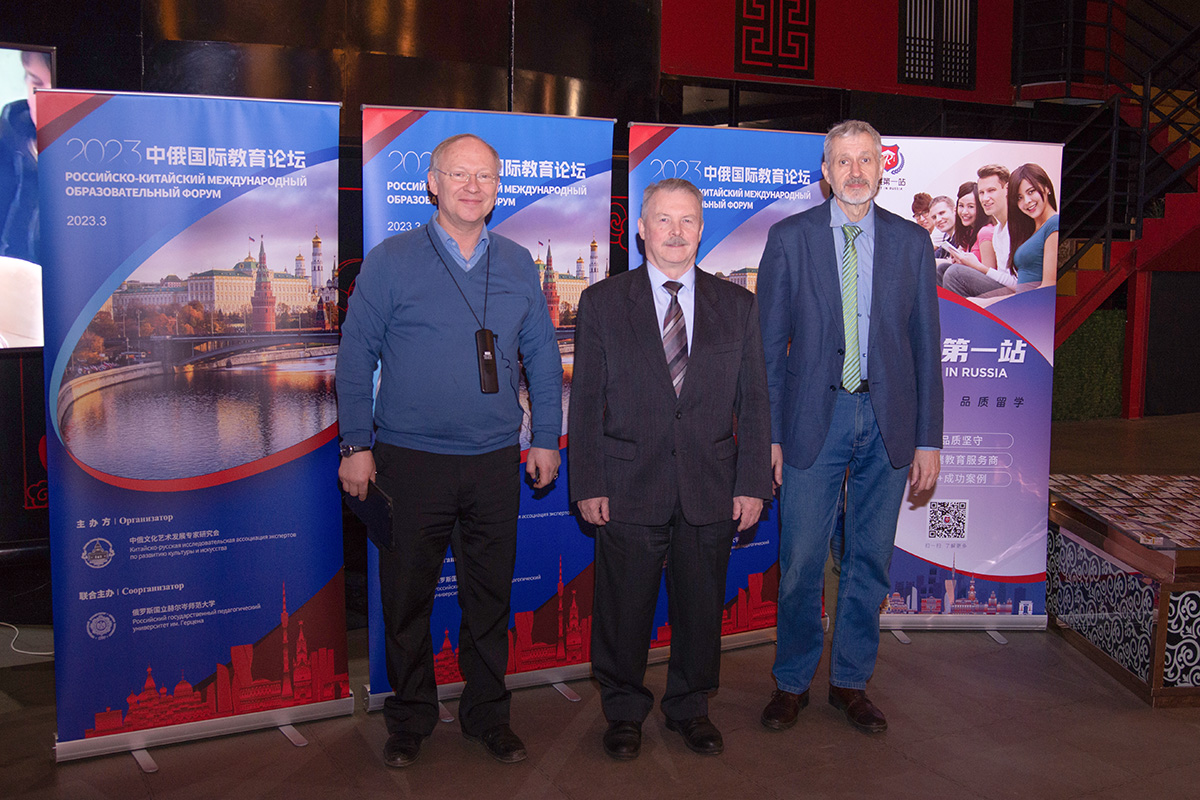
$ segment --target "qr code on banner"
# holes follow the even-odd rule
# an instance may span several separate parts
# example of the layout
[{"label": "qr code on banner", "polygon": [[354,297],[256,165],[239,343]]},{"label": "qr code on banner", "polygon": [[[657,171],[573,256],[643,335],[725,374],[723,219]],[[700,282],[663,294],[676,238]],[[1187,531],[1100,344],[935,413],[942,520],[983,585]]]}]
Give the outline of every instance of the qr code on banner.
[{"label": "qr code on banner", "polygon": [[929,509],[929,526],[928,539],[966,539],[967,529],[968,500],[947,500],[945,501],[931,501]]}]

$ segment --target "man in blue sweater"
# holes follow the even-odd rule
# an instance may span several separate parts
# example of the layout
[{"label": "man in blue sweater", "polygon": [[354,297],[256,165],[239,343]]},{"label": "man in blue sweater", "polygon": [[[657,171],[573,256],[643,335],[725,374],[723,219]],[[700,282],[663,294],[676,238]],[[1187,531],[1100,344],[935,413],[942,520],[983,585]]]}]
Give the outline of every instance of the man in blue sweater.
[{"label": "man in blue sweater", "polygon": [[[556,479],[560,461],[562,366],[554,329],[529,251],[485,228],[496,200],[500,163],[496,150],[477,136],[462,134],[445,139],[432,153],[427,183],[438,210],[429,225],[385,239],[367,255],[349,303],[336,370],[342,458],[338,476],[345,491],[364,500],[371,480],[393,500],[393,550],[379,549],[388,677],[395,694],[385,701],[384,716],[390,734],[383,752],[387,765],[401,767],[411,764],[439,719],[429,615],[448,543],[453,551],[462,616],[458,662],[465,681],[458,714],[465,737],[482,742],[495,759],[511,764],[526,758],[525,746],[509,726],[510,693],[505,688],[510,591],[515,560],[520,484],[519,431],[523,413],[518,397],[520,365],[524,362],[532,405],[532,442],[525,467],[536,489]],[[377,397],[372,373],[382,365]]]}]

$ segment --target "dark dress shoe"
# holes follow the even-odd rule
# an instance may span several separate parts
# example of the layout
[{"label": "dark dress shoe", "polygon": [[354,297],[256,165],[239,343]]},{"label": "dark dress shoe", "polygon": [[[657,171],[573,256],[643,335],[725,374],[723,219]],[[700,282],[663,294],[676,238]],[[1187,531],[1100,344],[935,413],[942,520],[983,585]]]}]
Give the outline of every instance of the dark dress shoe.
[{"label": "dark dress shoe", "polygon": [[885,731],[887,727],[886,719],[880,710],[867,698],[864,690],[843,688],[830,685],[829,700],[831,705],[844,712],[848,720],[857,728],[868,733],[876,733]]},{"label": "dark dress shoe", "polygon": [[763,711],[760,720],[762,724],[769,729],[781,731],[790,728],[795,724],[799,712],[809,704],[809,692],[806,688],[804,692],[797,694],[778,689],[773,692],[770,700]]},{"label": "dark dress shoe", "polygon": [[604,752],[610,757],[617,760],[632,760],[638,757],[640,752],[641,736],[641,724],[635,721],[623,720],[609,722],[608,728],[603,736],[603,742]]},{"label": "dark dress shoe", "polygon": [[700,716],[685,720],[674,720],[668,717],[666,721],[666,727],[670,730],[680,732],[688,748],[694,752],[704,755],[717,755],[723,752],[723,739],[721,733],[710,721],[707,716]]},{"label": "dark dress shoe", "polygon": [[482,742],[492,757],[503,763],[516,763],[524,760],[528,757],[522,740],[512,730],[508,724],[500,724],[487,729],[478,736],[471,735],[464,731],[464,737],[471,741]]},{"label": "dark dress shoe", "polygon": [[420,734],[402,731],[390,735],[384,746],[384,760],[387,765],[393,767],[405,767],[416,761],[419,755],[421,744],[424,737]]}]

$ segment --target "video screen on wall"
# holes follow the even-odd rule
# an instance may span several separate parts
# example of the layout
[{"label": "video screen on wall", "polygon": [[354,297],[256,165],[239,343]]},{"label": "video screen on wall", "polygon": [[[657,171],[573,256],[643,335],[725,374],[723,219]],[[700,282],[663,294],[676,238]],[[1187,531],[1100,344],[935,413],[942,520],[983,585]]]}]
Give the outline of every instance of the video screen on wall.
[{"label": "video screen on wall", "polygon": [[37,348],[43,345],[42,310],[42,279],[40,263],[40,232],[39,227],[35,90],[54,87],[55,83],[55,52],[53,47],[0,43],[0,348]]}]

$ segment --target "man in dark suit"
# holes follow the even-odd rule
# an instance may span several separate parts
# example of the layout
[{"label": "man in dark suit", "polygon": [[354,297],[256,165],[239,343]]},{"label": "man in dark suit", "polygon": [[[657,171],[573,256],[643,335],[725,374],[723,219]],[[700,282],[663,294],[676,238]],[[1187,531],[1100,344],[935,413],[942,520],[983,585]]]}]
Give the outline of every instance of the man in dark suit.
[{"label": "man in dark suit", "polygon": [[777,687],[761,716],[762,725],[778,731],[790,727],[805,704],[824,644],[820,614],[824,571],[842,483],[846,479],[844,552],[841,567],[831,656],[829,699],[859,729],[876,732],[886,729],[886,718],[864,694],[878,654],[878,609],[888,590],[888,573],[900,505],[907,481],[915,495],[929,492],[936,484],[942,438],[943,404],[935,265],[930,237],[922,228],[873,204],[882,172],[880,135],[867,123],[851,120],[833,127],[825,139],[822,173],[834,196],[820,206],[782,220],[771,228],[759,269],[758,288],[772,415],[772,467],[780,495],[781,542],[776,656],[773,671]]},{"label": "man in dark suit", "polygon": [[755,524],[772,491],[769,458],[769,406],[756,302],[753,294],[694,267],[703,226],[701,193],[687,181],[672,178],[647,187],[638,226],[647,253],[644,267],[613,276],[584,290],[578,312],[568,429],[570,494],[585,521],[597,527],[592,662],[609,725],[603,739],[605,753],[618,760],[634,759],[640,751],[641,724],[653,706],[653,696],[643,683],[661,574],[665,558],[672,638],[666,690],[661,703],[668,729],[679,731],[692,751],[715,755],[723,751],[722,735],[708,719],[707,693],[717,688],[726,572],[733,536]]}]

